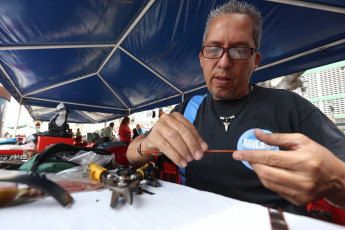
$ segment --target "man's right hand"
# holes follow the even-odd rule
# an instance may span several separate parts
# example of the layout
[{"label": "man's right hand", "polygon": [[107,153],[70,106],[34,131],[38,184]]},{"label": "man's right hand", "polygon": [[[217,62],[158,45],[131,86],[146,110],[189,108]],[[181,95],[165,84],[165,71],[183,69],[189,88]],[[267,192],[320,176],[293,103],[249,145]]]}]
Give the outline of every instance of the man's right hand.
[{"label": "man's right hand", "polygon": [[[136,151],[136,145],[141,141],[141,151],[150,150],[159,150],[162,152],[177,165],[181,167],[186,167],[187,163],[193,160],[200,160],[203,156],[203,152],[208,150],[208,146],[199,134],[195,127],[181,114],[177,112],[169,114],[163,114],[151,130],[149,135],[145,138],[141,138],[133,142],[130,147],[127,156],[131,162],[135,164],[136,159],[143,161],[137,158],[141,157]],[[163,153],[155,153],[151,155],[157,156]]]}]

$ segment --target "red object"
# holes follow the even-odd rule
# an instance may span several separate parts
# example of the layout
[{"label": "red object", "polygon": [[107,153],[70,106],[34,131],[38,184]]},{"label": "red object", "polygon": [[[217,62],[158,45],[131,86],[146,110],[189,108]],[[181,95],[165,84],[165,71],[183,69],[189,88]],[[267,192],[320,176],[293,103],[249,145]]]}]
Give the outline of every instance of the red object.
[{"label": "red object", "polygon": [[23,154],[23,150],[22,149],[20,150],[0,150],[0,155],[21,155]]},{"label": "red object", "polygon": [[311,209],[318,210],[328,211],[331,216],[333,223],[345,226],[345,210],[342,209],[334,206],[329,203],[324,199],[322,199],[320,200],[312,203],[306,206],[309,208],[308,211]]},{"label": "red object", "polygon": [[130,165],[130,163],[127,158],[126,154],[128,147],[129,146],[116,146],[106,149],[110,152],[114,155],[115,155],[115,162],[116,162],[120,165],[125,166],[123,167],[128,168]]},{"label": "red object", "polygon": [[66,143],[72,145],[74,144],[74,138],[68,138],[54,137],[50,137],[38,136],[37,147],[37,151],[40,152],[44,151],[48,145],[49,146],[59,143]]},{"label": "red object", "polygon": [[181,182],[179,174],[179,170],[177,166],[173,163],[165,162],[163,162],[163,169],[161,171],[160,175],[160,179],[163,179],[164,174],[168,175],[167,176],[167,181],[171,182],[171,175],[175,175],[177,184],[181,184]]},{"label": "red object", "polygon": [[82,136],[77,136],[79,137],[74,138],[74,140],[77,144],[78,143],[82,142]]},{"label": "red object", "polygon": [[94,142],[91,143],[86,145],[86,147],[88,147],[92,148],[97,144]]},{"label": "red object", "polygon": [[88,147],[88,146],[87,142],[74,142],[74,144],[72,145],[77,146]]},{"label": "red object", "polygon": [[120,125],[118,135],[119,133],[120,139],[120,141],[122,141],[128,144],[132,141],[131,136],[131,132],[130,128],[126,125]]},{"label": "red object", "polygon": [[72,145],[76,146],[80,146],[85,147],[88,145],[87,141],[82,141],[82,136],[77,136],[79,137],[74,138],[74,144]]}]

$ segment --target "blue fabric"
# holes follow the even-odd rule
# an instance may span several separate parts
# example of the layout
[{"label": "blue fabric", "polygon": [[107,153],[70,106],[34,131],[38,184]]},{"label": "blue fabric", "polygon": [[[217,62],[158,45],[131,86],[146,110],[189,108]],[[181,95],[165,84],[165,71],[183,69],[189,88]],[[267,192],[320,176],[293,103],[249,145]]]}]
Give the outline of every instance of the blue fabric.
[{"label": "blue fabric", "polygon": [[[200,105],[204,99],[207,95],[207,94],[203,95],[200,95],[192,97],[188,103],[185,110],[183,116],[187,119],[193,124],[194,120],[195,120],[196,114]],[[179,167],[180,176],[181,182],[184,186],[185,184],[185,179],[186,181],[185,172],[185,168]]]},{"label": "blue fabric", "polygon": [[15,138],[10,138],[12,139],[8,139],[1,141],[0,140],[0,144],[9,143],[16,143],[17,141],[17,139]]},{"label": "blue fabric", "polygon": [[188,102],[187,106],[183,115],[187,119],[193,124],[198,109],[200,105],[203,100],[207,95],[206,93],[205,95],[200,96],[202,95],[192,97],[190,101]]},{"label": "blue fabric", "polygon": [[[22,101],[34,120],[49,121],[51,117],[44,108],[55,108],[61,100],[70,111],[68,123],[98,123],[121,118],[129,113],[135,113],[179,103],[185,98],[206,93],[207,89],[199,59],[200,48],[206,20],[210,11],[228,0],[207,0],[169,1],[163,0],[151,1],[147,0],[133,1],[129,4],[124,4],[122,0],[105,1],[95,0],[51,0],[47,1],[31,0],[0,0],[1,9],[0,40],[0,82],[17,101]],[[345,0],[309,0],[309,2],[324,4],[324,10],[258,0],[245,0],[259,8],[264,19],[262,40],[259,52],[263,53],[260,65],[251,77],[251,83],[259,82],[323,65],[345,60],[345,43],[340,41],[345,38],[345,14],[326,10],[329,5],[344,9]]]}]

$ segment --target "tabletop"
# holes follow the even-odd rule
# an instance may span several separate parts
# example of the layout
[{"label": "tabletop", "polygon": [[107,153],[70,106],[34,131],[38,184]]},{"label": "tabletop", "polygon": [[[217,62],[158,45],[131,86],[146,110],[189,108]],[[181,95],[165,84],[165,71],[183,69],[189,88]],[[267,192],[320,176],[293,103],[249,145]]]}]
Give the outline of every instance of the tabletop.
[{"label": "tabletop", "polygon": [[[198,190],[185,186],[159,180],[160,186],[155,188],[142,181],[142,188],[154,193],[154,195],[147,194],[135,195],[131,206],[122,199],[114,209],[110,207],[111,191],[107,189],[100,190],[71,193],[75,203],[64,208],[51,197],[40,198],[30,203],[0,209],[0,224],[2,229],[23,229],[48,230],[61,229],[65,230],[72,229],[128,229],[162,229],[166,230],[173,229],[225,229],[257,229],[270,230],[271,227],[267,208],[259,205],[240,201],[212,193]],[[307,217],[300,216],[284,212],[284,216],[290,230],[304,229],[322,230],[345,229],[345,227]]]}]

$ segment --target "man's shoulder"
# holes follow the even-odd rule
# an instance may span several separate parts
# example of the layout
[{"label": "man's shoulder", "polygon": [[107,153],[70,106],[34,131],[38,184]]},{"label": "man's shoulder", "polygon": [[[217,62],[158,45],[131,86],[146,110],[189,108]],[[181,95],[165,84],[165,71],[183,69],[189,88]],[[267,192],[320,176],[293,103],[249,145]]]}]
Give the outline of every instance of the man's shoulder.
[{"label": "man's shoulder", "polygon": [[182,102],[176,105],[172,111],[170,113],[174,112],[178,112],[182,114],[183,114],[190,101],[193,100],[194,103],[194,99],[202,101],[207,95],[208,94],[197,94],[199,95],[195,95],[188,98]]}]

